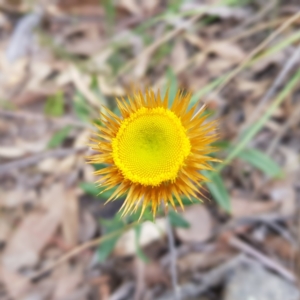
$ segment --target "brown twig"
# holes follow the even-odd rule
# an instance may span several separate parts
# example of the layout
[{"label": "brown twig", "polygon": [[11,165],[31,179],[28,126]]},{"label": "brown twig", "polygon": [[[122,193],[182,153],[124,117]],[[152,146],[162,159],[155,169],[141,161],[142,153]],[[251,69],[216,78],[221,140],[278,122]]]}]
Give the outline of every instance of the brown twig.
[{"label": "brown twig", "polygon": [[138,222],[134,222],[130,224],[125,226],[121,229],[97,238],[87,242],[83,244],[76,247],[65,254],[53,263],[42,270],[37,272],[37,273],[30,276],[30,280],[36,280],[45,274],[49,272],[58,266],[72,258],[78,255],[84,251],[88,249],[99,245],[100,243],[105,241],[122,233],[138,224]]},{"label": "brown twig", "polygon": [[295,275],[277,262],[271,259],[246,243],[234,236],[232,236],[228,241],[229,245],[253,257],[265,266],[275,271],[288,280],[294,283],[296,282],[296,278]]},{"label": "brown twig", "polygon": [[174,295],[174,299],[176,300],[180,300],[181,299],[180,295],[180,291],[178,285],[177,265],[177,258],[175,242],[174,234],[172,228],[171,221],[170,223],[170,218],[168,215],[166,216],[167,222],[168,244],[170,253],[170,270]]},{"label": "brown twig", "polygon": [[[186,299],[197,297],[212,287],[219,284],[223,279],[227,273],[234,269],[242,263],[247,262],[244,255],[241,254],[235,257],[221,265],[211,270],[204,275],[202,280],[200,284],[187,283],[181,286],[181,293],[183,298]],[[174,300],[174,295],[169,292],[158,298],[158,300]]]}]

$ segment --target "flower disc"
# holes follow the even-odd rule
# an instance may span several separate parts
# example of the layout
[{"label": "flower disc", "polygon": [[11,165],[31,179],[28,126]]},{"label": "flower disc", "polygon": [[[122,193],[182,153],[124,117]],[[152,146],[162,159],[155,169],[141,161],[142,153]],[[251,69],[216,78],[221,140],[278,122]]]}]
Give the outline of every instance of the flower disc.
[{"label": "flower disc", "polygon": [[132,182],[148,186],[157,186],[166,181],[174,181],[181,167],[184,163],[185,158],[189,155],[191,147],[190,143],[180,119],[171,111],[162,107],[154,108],[148,108],[142,107],[129,117],[123,120],[116,136],[112,142],[112,153],[115,164],[121,171],[124,177],[128,179]]}]

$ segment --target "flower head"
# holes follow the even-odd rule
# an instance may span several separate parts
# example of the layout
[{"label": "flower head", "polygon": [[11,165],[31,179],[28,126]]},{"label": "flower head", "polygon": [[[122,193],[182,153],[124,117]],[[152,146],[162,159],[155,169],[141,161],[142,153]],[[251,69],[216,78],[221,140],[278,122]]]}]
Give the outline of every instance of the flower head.
[{"label": "flower head", "polygon": [[216,160],[207,155],[215,149],[209,145],[217,139],[214,122],[206,122],[207,115],[202,113],[206,110],[204,106],[196,112],[197,104],[188,110],[191,94],[184,94],[178,91],[172,105],[168,108],[168,93],[162,100],[159,94],[155,95],[153,91],[147,91],[145,95],[140,92],[125,100],[117,100],[117,104],[121,114],[120,118],[106,107],[106,114],[102,114],[101,126],[96,125],[99,131],[92,147],[97,153],[89,158],[90,163],[102,163],[107,166],[94,173],[101,176],[97,182],[108,190],[117,187],[108,201],[114,200],[123,195],[127,195],[123,205],[124,214],[135,211],[140,203],[142,203],[142,215],[146,207],[150,204],[154,215],[162,200],[166,207],[169,203],[175,208],[174,196],[182,207],[181,196],[196,197],[202,184],[206,179],[199,171],[213,168],[208,162]]}]

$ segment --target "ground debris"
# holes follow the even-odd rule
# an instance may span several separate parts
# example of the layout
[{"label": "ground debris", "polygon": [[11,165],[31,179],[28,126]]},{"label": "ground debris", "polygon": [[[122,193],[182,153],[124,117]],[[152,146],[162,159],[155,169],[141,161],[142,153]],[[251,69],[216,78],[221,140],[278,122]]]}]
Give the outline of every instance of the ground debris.
[{"label": "ground debris", "polygon": [[252,299],[263,300],[282,300],[280,299],[294,300],[299,299],[300,292],[295,286],[281,278],[268,271],[259,265],[255,263],[247,266],[237,268],[230,277],[226,284],[224,300],[229,300]]}]

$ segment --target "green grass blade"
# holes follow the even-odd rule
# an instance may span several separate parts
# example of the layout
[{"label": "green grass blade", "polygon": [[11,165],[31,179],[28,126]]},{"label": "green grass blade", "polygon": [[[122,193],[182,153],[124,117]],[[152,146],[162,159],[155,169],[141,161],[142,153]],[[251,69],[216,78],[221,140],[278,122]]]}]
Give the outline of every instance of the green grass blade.
[{"label": "green grass blade", "polygon": [[282,171],[279,165],[268,156],[262,152],[256,149],[245,149],[238,154],[238,157],[242,159],[255,167],[263,172],[270,177],[274,178],[283,176],[282,175]]},{"label": "green grass blade", "polygon": [[210,181],[211,182],[206,182],[206,184],[209,190],[216,201],[225,211],[229,213],[231,209],[230,206],[230,197],[221,177],[218,173],[210,171],[202,171],[203,175],[205,175]]},{"label": "green grass blade", "polygon": [[230,153],[223,163],[219,165],[216,169],[220,171],[236,157],[247,145],[251,140],[261,129],[277,108],[286,98],[293,90],[300,79],[300,71],[298,71],[292,78],[284,88],[268,109],[264,114],[247,132],[242,139],[234,148]]}]

